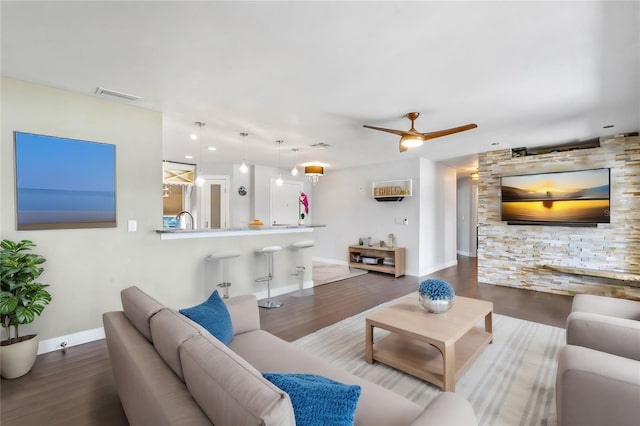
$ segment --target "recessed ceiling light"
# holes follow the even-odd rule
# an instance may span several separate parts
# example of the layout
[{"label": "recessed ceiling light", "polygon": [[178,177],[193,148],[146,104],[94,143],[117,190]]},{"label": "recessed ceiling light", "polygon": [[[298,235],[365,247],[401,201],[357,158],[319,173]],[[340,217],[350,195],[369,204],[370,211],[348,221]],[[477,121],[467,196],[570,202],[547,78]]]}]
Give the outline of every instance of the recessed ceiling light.
[{"label": "recessed ceiling light", "polygon": [[612,128],[615,126],[613,124],[609,124],[602,127],[605,129]]},{"label": "recessed ceiling light", "polygon": [[191,134],[190,137],[190,139],[195,141],[196,139],[197,141],[198,137],[196,134]]},{"label": "recessed ceiling light", "polygon": [[191,159],[194,157],[191,155],[185,155],[185,158],[187,159]]},{"label": "recessed ceiling light", "polygon": [[207,149],[210,151],[216,151],[217,149],[217,148],[213,146],[209,146]]}]

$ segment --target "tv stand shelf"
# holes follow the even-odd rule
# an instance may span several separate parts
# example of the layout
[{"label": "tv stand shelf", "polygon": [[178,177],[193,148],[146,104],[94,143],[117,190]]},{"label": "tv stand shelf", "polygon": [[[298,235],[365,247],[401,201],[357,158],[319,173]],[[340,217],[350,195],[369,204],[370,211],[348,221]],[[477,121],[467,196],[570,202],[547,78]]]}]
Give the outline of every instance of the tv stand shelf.
[{"label": "tv stand shelf", "polygon": [[[385,273],[394,275],[396,278],[405,275],[405,263],[406,251],[404,247],[388,247],[356,245],[350,245],[348,248],[349,267],[351,267]],[[386,259],[391,259],[394,265],[386,264],[368,264],[362,262],[362,257],[368,257]]]}]

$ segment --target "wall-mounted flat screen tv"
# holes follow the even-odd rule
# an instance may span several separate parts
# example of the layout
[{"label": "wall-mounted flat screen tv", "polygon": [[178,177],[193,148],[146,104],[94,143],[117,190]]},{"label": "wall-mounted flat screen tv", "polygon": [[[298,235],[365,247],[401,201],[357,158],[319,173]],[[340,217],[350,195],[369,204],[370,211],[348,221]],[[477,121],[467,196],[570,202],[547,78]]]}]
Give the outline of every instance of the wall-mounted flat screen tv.
[{"label": "wall-mounted flat screen tv", "polygon": [[514,224],[585,225],[583,226],[610,222],[610,169],[591,169],[584,170],[512,176],[502,176],[501,181],[501,194],[502,220]]},{"label": "wall-mounted flat screen tv", "polygon": [[15,150],[17,224],[18,230],[80,228],[116,227],[115,157],[115,145],[19,132],[14,132]]}]

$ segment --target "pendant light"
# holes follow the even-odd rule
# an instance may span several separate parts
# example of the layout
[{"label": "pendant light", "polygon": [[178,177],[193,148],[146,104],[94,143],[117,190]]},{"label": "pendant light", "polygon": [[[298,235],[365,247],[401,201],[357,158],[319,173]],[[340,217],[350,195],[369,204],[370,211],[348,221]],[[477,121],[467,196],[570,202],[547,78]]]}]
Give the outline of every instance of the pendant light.
[{"label": "pendant light", "polygon": [[246,155],[246,150],[245,139],[248,134],[247,132],[241,132],[240,134],[243,138],[243,159],[241,164],[239,168],[239,171],[243,174],[247,174],[248,170],[249,170],[248,166],[245,161]]},{"label": "pendant light", "polygon": [[318,182],[319,178],[319,177],[323,176],[324,171],[324,167],[319,165],[308,165],[310,166],[305,166],[305,173],[309,178],[309,179],[314,185]]},{"label": "pendant light", "polygon": [[202,168],[201,164],[203,160],[202,156],[201,143],[202,143],[199,139],[201,139],[202,127],[206,125],[206,122],[198,121],[194,124],[199,127],[198,135],[198,149],[199,155],[197,167],[197,176],[195,180],[195,185],[199,187],[203,186],[205,181],[202,172]]},{"label": "pendant light", "polygon": [[294,153],[294,165],[292,169],[291,170],[291,174],[292,176],[296,176],[300,173],[299,172],[297,168],[297,166],[295,163],[296,158],[297,160],[297,155],[296,155],[299,149],[295,148],[291,149]]},{"label": "pendant light", "polygon": [[276,142],[278,145],[278,177],[275,182],[277,186],[281,186],[283,185],[283,181],[280,170],[280,158],[281,144],[284,142],[281,140],[276,140]]}]

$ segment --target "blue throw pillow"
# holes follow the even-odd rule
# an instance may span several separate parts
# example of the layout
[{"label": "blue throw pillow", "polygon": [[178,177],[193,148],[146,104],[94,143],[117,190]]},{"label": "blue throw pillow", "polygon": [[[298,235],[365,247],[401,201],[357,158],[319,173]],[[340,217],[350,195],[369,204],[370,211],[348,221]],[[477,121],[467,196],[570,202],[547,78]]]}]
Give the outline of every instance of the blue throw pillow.
[{"label": "blue throw pillow", "polygon": [[180,309],[179,312],[199,324],[210,332],[215,337],[226,345],[232,340],[234,334],[230,316],[226,305],[220,297],[216,289],[209,298],[201,304],[193,307]]},{"label": "blue throw pillow", "polygon": [[360,385],[348,385],[337,382],[325,377],[311,374],[283,373],[262,373],[266,379],[288,394],[292,402],[296,424],[298,426],[325,425],[339,426],[353,425],[356,407],[361,391]]}]

